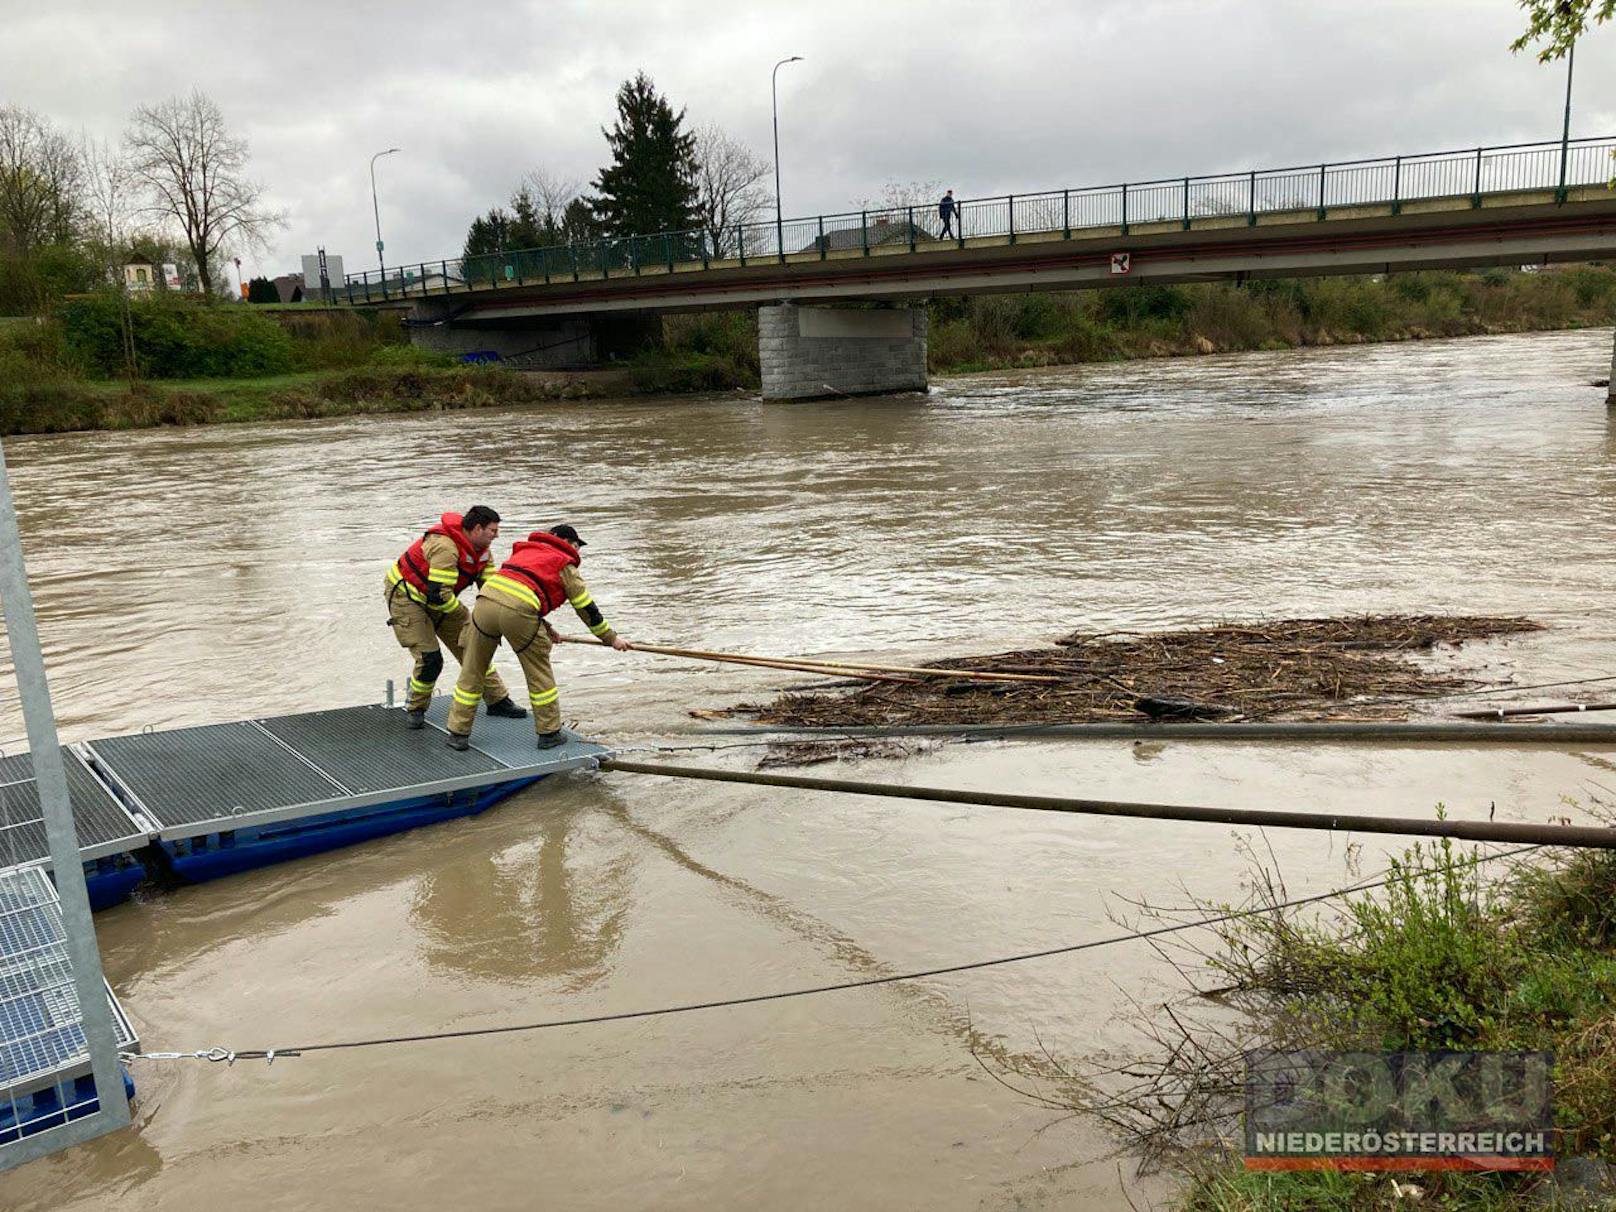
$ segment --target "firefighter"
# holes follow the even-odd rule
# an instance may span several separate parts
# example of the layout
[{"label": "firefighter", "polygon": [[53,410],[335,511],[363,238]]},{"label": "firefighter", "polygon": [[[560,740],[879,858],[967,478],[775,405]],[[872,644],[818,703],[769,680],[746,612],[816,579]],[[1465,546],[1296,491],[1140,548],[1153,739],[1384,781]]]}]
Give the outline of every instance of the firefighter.
[{"label": "firefighter", "polygon": [[[414,658],[406,703],[408,727],[419,730],[425,726],[425,714],[444,663],[440,645],[447,646],[459,662],[465,662],[464,643],[471,616],[458,596],[469,584],[483,582],[493,566],[489,548],[498,535],[500,517],[493,509],[478,505],[462,514],[446,513],[404,552],[385,576],[385,592],[390,624],[400,645],[409,650]],[[507,688],[491,664],[489,652],[479,679],[489,714],[522,719],[528,713],[512,701]]]},{"label": "firefighter", "polygon": [[471,626],[447,724],[450,748],[467,750],[478,699],[486,694],[484,676],[502,639],[509,642],[523,669],[538,734],[537,747],[544,750],[566,743],[549,653],[557,636],[544,617],[565,602],[570,604],[591,633],[620,652],[632,648],[602,616],[579,572],[580,550],[585,544],[572,526],[564,524],[531,533],[526,541],[515,542],[510,557],[485,580],[472,611]]}]

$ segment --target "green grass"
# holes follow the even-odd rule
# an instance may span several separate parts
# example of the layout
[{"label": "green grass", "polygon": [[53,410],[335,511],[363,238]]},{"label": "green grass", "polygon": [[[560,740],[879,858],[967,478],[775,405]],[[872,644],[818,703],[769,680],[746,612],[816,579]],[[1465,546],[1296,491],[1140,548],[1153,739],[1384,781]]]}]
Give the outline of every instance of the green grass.
[{"label": "green grass", "polygon": [[[1616,1160],[1616,851],[1545,852],[1504,878],[1488,881],[1471,852],[1442,841],[1410,847],[1394,864],[1388,886],[1348,898],[1337,915],[1298,919],[1294,914],[1264,913],[1226,924],[1205,958],[1259,1037],[1287,1048],[1486,1051],[1547,1050],[1555,1054],[1556,1155]],[[1248,1171],[1234,1154],[1191,1150],[1177,1157],[1186,1183],[1178,1206],[1185,1212],[1360,1212],[1401,1207],[1386,1175]],[[1423,1188],[1423,1206],[1482,1212],[1532,1208],[1537,1175],[1413,1173],[1398,1176]],[[1271,901],[1281,884],[1265,875],[1254,882]]]}]

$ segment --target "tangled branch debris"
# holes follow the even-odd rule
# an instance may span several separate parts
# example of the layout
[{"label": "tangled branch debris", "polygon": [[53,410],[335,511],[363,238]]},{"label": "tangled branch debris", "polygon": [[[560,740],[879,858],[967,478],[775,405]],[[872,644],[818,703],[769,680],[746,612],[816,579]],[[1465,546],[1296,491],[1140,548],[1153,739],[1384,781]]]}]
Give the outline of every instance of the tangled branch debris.
[{"label": "tangled branch debris", "polygon": [[1149,713],[1160,718],[1219,718],[1233,720],[1402,719],[1413,702],[1472,687],[1478,683],[1435,662],[1410,659],[1474,640],[1539,631],[1542,625],[1521,616],[1392,615],[1222,624],[1198,629],[1157,633],[1074,633],[1045,648],[931,662],[929,667],[1056,675],[1063,680],[1050,684],[987,684],[939,679],[910,684],[879,683],[846,690],[783,694],[767,704],[733,707],[730,714],[752,716],[760,723],[828,727],[961,723],[1022,724],[1144,719],[1142,700],[1157,700]]}]

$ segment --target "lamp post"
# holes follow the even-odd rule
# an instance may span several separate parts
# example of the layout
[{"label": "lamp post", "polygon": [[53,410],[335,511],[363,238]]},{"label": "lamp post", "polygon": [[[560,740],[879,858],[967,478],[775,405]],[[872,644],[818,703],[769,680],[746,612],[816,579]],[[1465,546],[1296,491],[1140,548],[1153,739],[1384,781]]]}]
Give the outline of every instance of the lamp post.
[{"label": "lamp post", "polygon": [[370,160],[370,173],[372,189],[373,209],[376,233],[376,248],[382,283],[385,288],[385,263],[383,254],[384,246],[381,234],[379,218],[379,207],[376,188],[375,165],[377,159],[402,150],[395,147],[374,154]]},{"label": "lamp post", "polygon": [[771,74],[771,92],[773,116],[774,151],[774,162],[776,186],[777,254],[784,257],[779,156],[777,77],[779,67],[792,62],[803,61],[801,56],[792,56],[776,63]]},{"label": "lamp post", "polygon": [[1573,73],[1574,69],[1575,38],[1574,36],[1567,53],[1567,69],[1566,90],[1558,191],[1557,200],[1563,203],[1566,199],[1567,191],[1569,144],[1569,130],[1571,117]]}]

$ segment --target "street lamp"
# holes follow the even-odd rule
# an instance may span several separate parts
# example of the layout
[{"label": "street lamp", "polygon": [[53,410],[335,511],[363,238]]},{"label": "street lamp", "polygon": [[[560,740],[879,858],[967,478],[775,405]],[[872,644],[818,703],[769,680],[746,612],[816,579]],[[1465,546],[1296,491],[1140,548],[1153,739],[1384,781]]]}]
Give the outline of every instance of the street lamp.
[{"label": "street lamp", "polygon": [[375,169],[375,163],[378,158],[396,153],[402,149],[395,147],[374,154],[370,160],[370,173],[372,189],[373,213],[375,219],[376,237],[376,249],[382,282],[385,287],[385,265],[383,253],[384,246],[381,234],[379,219],[379,206],[377,200]]},{"label": "street lamp", "polygon": [[1565,202],[1567,194],[1569,140],[1572,100],[1572,86],[1574,66],[1575,38],[1574,35],[1567,52],[1567,73],[1559,184],[1558,201]]},{"label": "street lamp", "polygon": [[779,156],[777,78],[779,67],[792,62],[803,61],[801,56],[793,56],[776,63],[771,74],[771,92],[773,112],[774,150],[774,163],[776,183],[777,241],[777,252],[784,257]]}]

